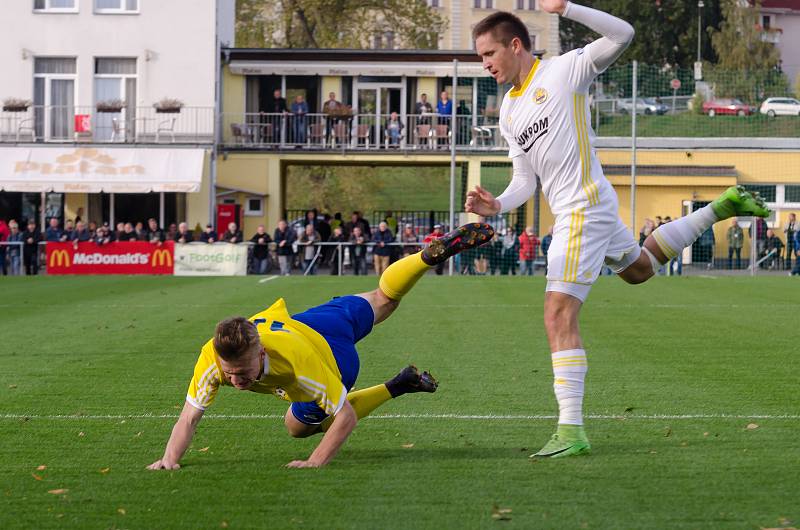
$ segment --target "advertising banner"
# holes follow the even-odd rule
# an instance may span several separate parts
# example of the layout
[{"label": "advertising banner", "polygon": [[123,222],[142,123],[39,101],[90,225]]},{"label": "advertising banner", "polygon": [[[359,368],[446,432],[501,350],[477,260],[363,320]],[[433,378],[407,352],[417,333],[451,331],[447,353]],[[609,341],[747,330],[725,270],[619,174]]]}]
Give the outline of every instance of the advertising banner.
[{"label": "advertising banner", "polygon": [[172,274],[174,261],[174,242],[168,241],[159,246],[146,242],[116,242],[100,245],[90,242],[78,243],[77,248],[72,243],[48,242],[46,246],[46,256],[47,274],[53,275],[76,274]]},{"label": "advertising banner", "polygon": [[247,275],[247,260],[248,246],[244,244],[217,243],[211,244],[175,244],[175,261],[174,274],[182,276],[230,276]]}]

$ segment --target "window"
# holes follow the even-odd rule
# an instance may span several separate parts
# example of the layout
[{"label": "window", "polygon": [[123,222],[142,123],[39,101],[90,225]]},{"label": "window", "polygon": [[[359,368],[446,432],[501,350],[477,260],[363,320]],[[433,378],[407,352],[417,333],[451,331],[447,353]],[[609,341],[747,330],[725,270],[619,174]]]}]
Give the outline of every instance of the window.
[{"label": "window", "polygon": [[120,101],[124,103],[124,107],[118,112],[94,112],[94,139],[101,141],[124,141],[135,133],[134,127],[136,115],[137,64],[135,58],[95,58],[94,99],[96,105],[101,102]]},{"label": "window", "polygon": [[758,192],[764,200],[768,203],[776,203],[776,193],[777,185],[743,185],[747,191],[754,192]]},{"label": "window", "polygon": [[34,0],[33,10],[39,12],[74,13],[78,13],[77,0]]},{"label": "window", "polygon": [[263,207],[263,198],[257,197],[248,197],[246,202],[245,215],[248,216],[261,216],[264,214]]},{"label": "window", "polygon": [[474,8],[479,9],[483,8],[486,9],[492,9],[493,7],[493,0],[474,0]]},{"label": "window", "polygon": [[800,185],[785,185],[785,196],[784,203],[800,203]]},{"label": "window", "polygon": [[95,0],[95,13],[105,14],[108,13],[138,13],[139,9],[139,0]]},{"label": "window", "polygon": [[517,10],[536,10],[536,0],[517,0],[516,5]]},{"label": "window", "polygon": [[35,57],[34,62],[34,123],[36,137],[48,140],[64,140],[71,139],[74,125],[74,118],[76,67],[76,58],[50,58]]},{"label": "window", "polygon": [[769,15],[763,15],[762,18],[762,26],[764,30],[769,30],[771,26],[771,16]]}]

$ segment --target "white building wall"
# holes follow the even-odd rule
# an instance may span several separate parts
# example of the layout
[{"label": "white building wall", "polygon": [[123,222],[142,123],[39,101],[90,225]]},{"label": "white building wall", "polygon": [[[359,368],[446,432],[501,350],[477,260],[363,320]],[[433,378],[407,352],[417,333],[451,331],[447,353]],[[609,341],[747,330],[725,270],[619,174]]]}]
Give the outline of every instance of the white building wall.
[{"label": "white building wall", "polygon": [[[777,44],[781,57],[783,70],[789,79],[790,83],[794,84],[800,71],[800,11],[794,11],[787,13],[774,16],[775,20],[774,25],[782,30],[779,43]],[[795,89],[800,89],[800,86],[795,85]]]},{"label": "white building wall", "polygon": [[[33,0],[12,0],[3,3],[4,28],[0,35],[0,100],[10,97],[33,99],[33,57],[73,57],[77,58],[76,106],[93,106],[94,74],[94,57],[118,57],[137,58],[137,105],[148,106],[165,97],[181,99],[187,107],[212,107],[214,103],[214,65],[217,0],[139,0],[139,14],[98,14],[94,12],[95,0],[77,0],[78,12],[61,14],[33,12]],[[222,9],[230,13],[230,6],[222,5]],[[220,0],[223,5],[235,0]]]}]

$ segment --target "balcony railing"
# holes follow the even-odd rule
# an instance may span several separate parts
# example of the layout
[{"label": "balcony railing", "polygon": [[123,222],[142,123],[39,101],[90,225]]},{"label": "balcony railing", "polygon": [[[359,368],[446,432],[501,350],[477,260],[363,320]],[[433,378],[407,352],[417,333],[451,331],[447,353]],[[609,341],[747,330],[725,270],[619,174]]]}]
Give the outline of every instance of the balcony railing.
[{"label": "balcony railing", "polygon": [[436,114],[420,115],[406,115],[399,118],[399,126],[389,115],[361,114],[338,116],[323,114],[311,114],[301,115],[273,113],[225,113],[222,118],[223,135],[222,144],[228,148],[347,150],[449,150],[453,141],[459,149],[508,149],[500,133],[497,117],[457,115],[453,124],[453,118]]},{"label": "balcony railing", "polygon": [[177,112],[158,112],[152,107],[123,108],[116,111],[98,111],[96,107],[74,106],[31,106],[24,110],[0,112],[0,143],[16,142],[20,143],[37,142],[68,142],[148,144],[159,143],[213,143],[214,107],[183,107]]}]

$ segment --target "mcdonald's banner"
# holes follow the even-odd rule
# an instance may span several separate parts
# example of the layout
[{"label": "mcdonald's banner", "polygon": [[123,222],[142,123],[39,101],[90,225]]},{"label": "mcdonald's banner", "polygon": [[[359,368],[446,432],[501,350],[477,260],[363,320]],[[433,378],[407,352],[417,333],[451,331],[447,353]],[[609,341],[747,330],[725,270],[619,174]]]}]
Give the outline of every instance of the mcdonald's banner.
[{"label": "mcdonald's banner", "polygon": [[174,242],[168,241],[159,246],[146,242],[116,242],[100,245],[90,242],[79,243],[77,249],[70,243],[48,242],[46,246],[47,266],[47,274],[53,275],[68,274],[172,274],[174,262]]},{"label": "mcdonald's banner", "polygon": [[174,275],[179,276],[244,276],[247,272],[247,260],[248,246],[243,244],[217,243],[213,244],[199,243],[175,244],[175,260]]}]

